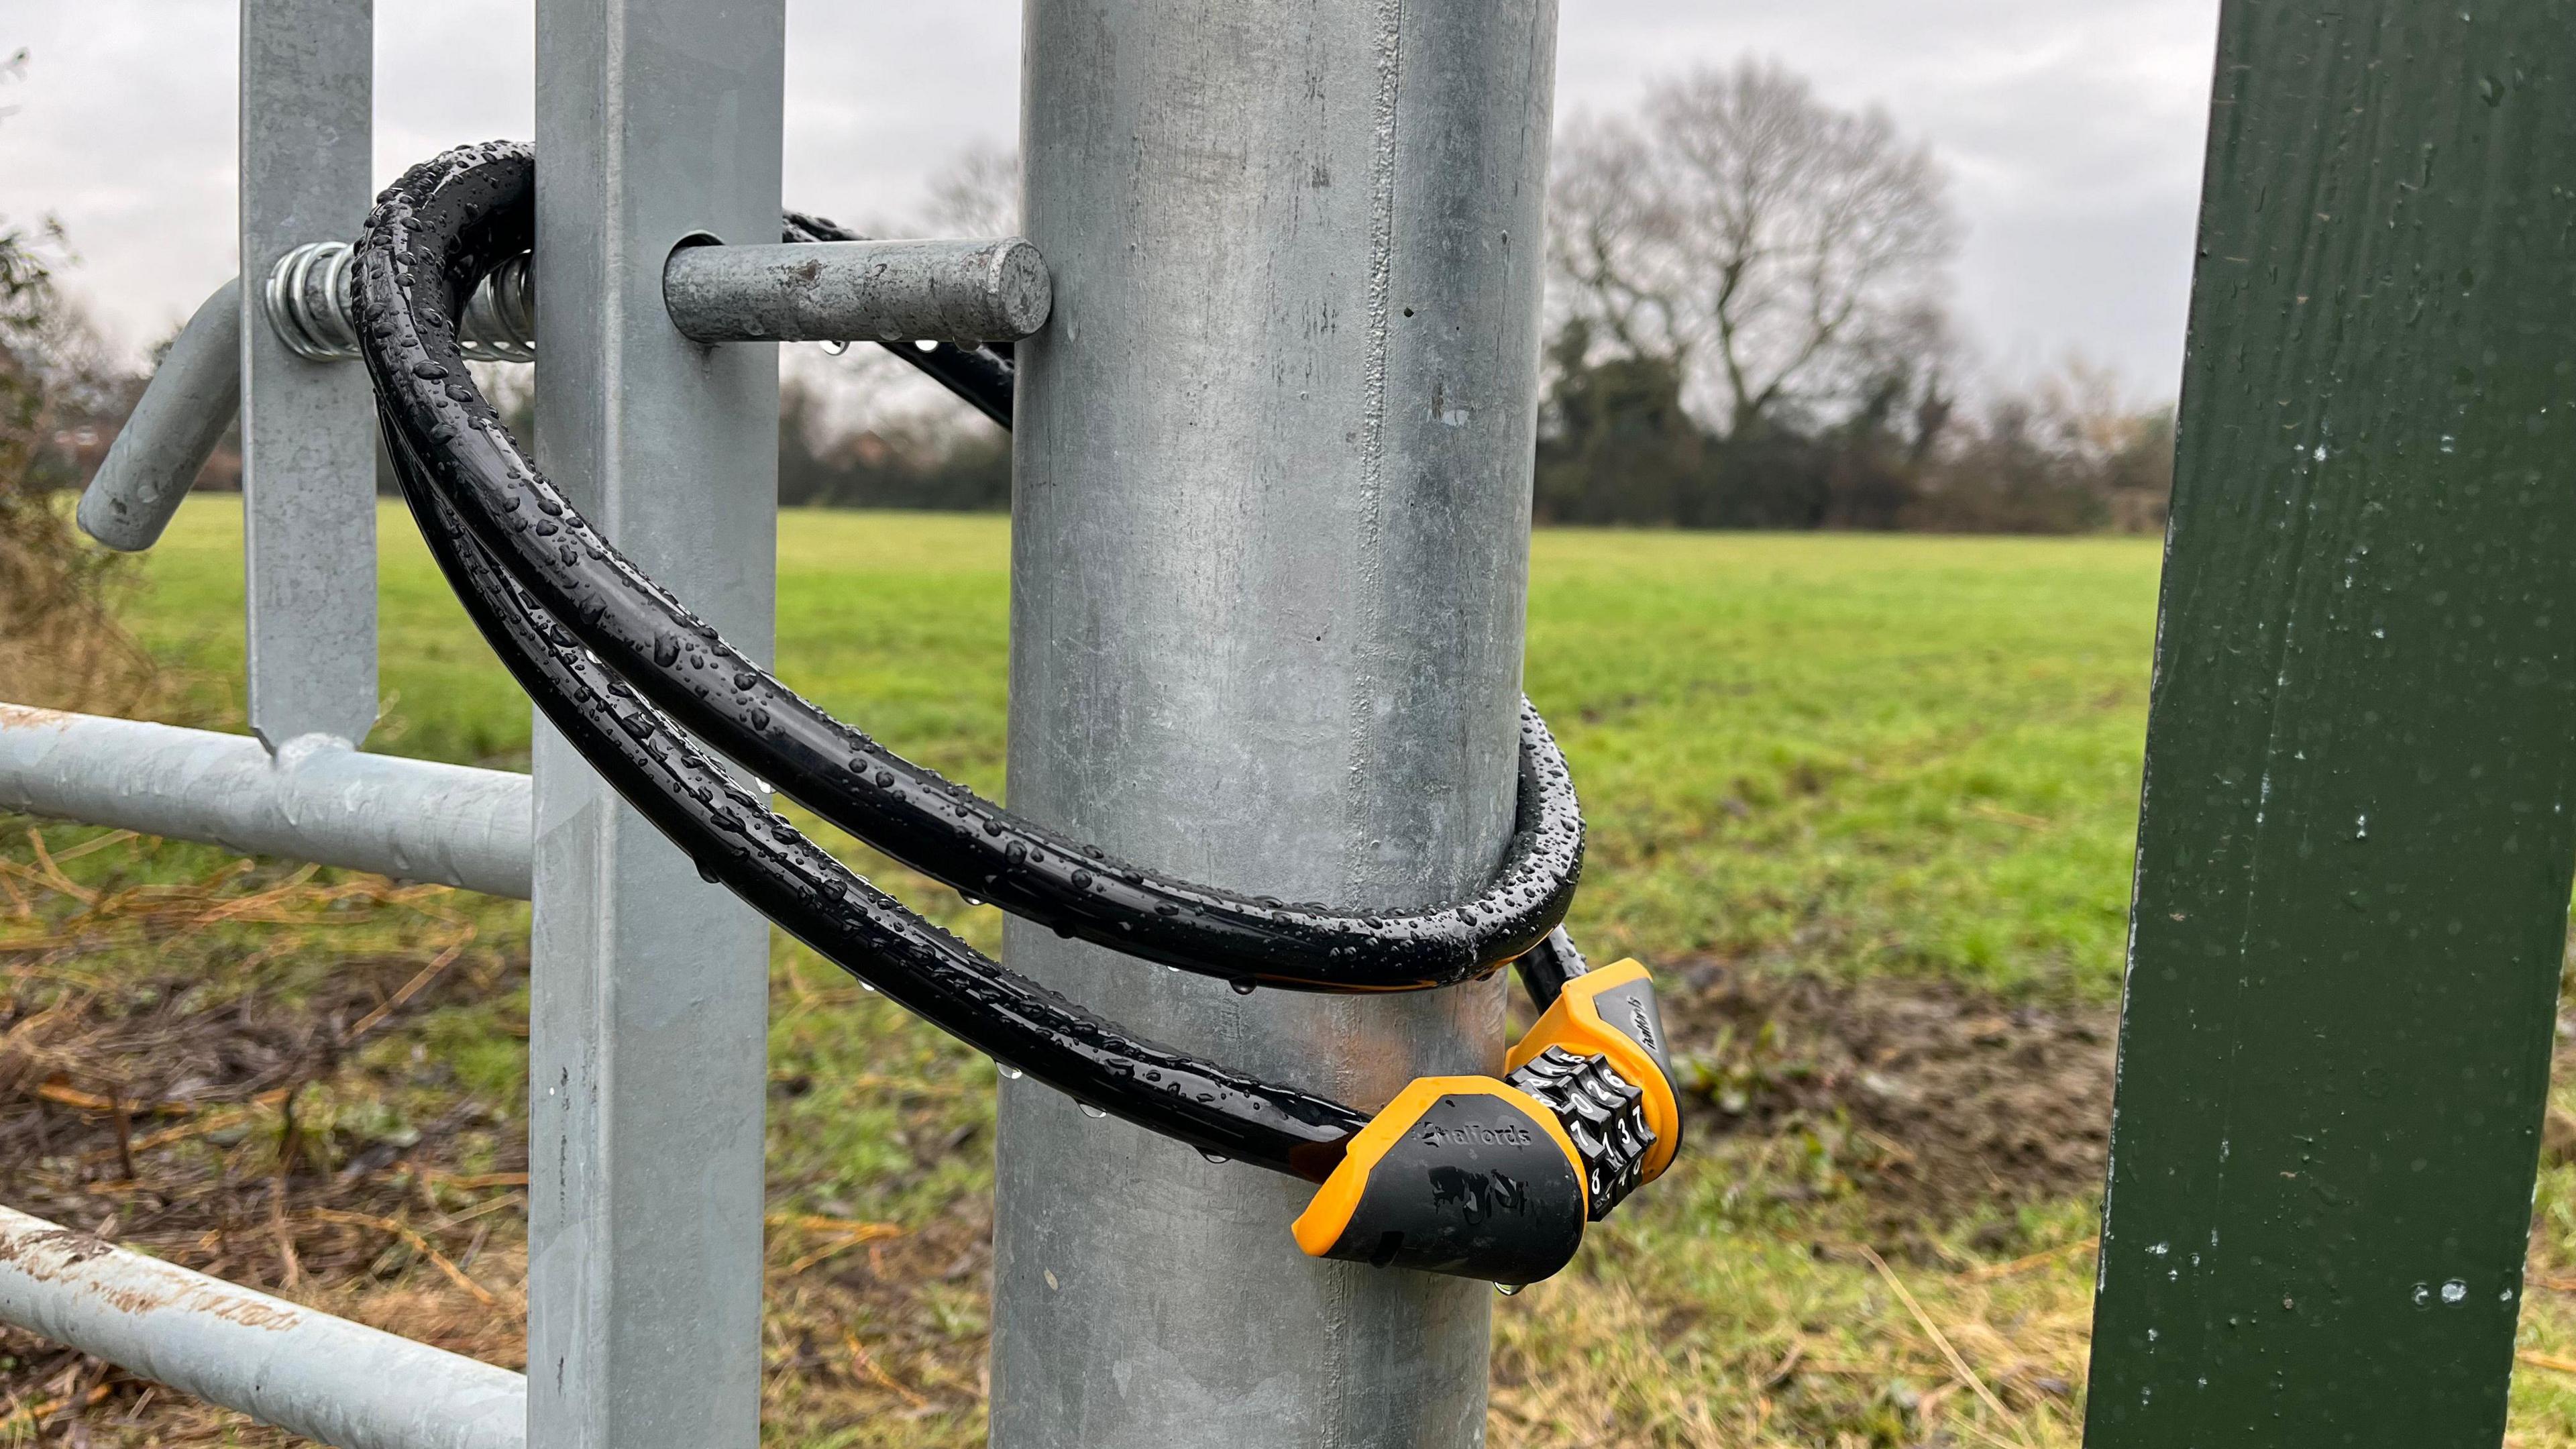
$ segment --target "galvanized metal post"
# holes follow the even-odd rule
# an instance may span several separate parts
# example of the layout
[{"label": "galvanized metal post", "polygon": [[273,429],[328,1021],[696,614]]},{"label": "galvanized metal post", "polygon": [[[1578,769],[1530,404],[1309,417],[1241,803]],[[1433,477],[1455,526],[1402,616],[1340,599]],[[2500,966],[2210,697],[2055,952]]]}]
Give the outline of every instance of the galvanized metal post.
[{"label": "galvanized metal post", "polygon": [[[1541,231],[1556,18],[1554,1],[1306,0],[1240,8],[1161,0],[1029,0],[1025,36],[1026,233],[1053,271],[1053,319],[1018,355],[1010,772],[1011,804],[1138,861],[1249,891],[1352,905],[1419,905],[1472,889],[1499,859],[1511,816],[1533,437]],[[1478,1284],[1304,1259],[1286,1231],[1308,1190],[1081,1112],[1072,1101],[1027,1082],[1004,1085],[1000,1126],[992,1443],[1004,1449],[1064,1446],[1448,1446],[1482,1442],[1492,1290]],[[1382,1103],[1415,1074],[1499,1068],[1501,984],[1374,1001],[1232,991],[1012,924],[1005,941],[1012,965],[1164,1040],[1359,1102]]]},{"label": "galvanized metal post", "polygon": [[[567,1449],[750,1449],[757,1437],[768,928],[619,801],[563,741],[541,725],[535,752],[534,1002],[532,1007],[530,1441]],[[539,461],[624,550],[747,650],[765,654],[772,635],[777,364],[772,344],[694,344],[671,326],[661,295],[666,257],[692,235],[766,244],[779,236],[783,0],[540,0],[537,10],[537,403]]]},{"label": "galvanized metal post", "polygon": [[2255,1449],[2287,1444],[2493,1449],[2503,1435],[2576,852],[2576,353],[2576,188],[2576,9],[2496,0],[2437,6],[2378,0],[2228,0],[2223,16],[2153,700],[2086,1434],[2090,1449]]},{"label": "galvanized metal post", "polygon": [[247,697],[250,728],[272,749],[312,732],[362,743],[377,714],[374,418],[368,385],[359,369],[306,360],[288,349],[262,314],[259,285],[279,255],[300,244],[354,237],[371,201],[372,0],[241,0],[240,19],[239,223],[242,276],[253,281],[239,288],[247,591]]}]

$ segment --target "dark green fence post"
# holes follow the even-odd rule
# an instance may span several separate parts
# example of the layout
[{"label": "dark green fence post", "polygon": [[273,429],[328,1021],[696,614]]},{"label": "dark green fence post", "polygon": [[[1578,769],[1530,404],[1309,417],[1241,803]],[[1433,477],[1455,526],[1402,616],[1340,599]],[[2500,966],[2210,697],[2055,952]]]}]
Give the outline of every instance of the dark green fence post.
[{"label": "dark green fence post", "polygon": [[2087,1430],[2090,1449],[2356,1445],[2491,1449],[2501,1438],[2570,890],[2576,685],[2576,5],[2535,0],[2229,0],[2224,7],[2156,670]]}]

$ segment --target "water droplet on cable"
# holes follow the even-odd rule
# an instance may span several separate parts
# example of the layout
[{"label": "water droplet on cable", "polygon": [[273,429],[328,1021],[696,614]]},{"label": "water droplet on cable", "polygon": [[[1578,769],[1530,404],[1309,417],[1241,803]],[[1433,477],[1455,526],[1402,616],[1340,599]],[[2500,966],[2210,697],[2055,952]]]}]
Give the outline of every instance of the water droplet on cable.
[{"label": "water droplet on cable", "polygon": [[1109,1115],[1104,1110],[1087,1103],[1081,1103],[1079,1108],[1085,1116],[1096,1119],[1103,1119]]}]

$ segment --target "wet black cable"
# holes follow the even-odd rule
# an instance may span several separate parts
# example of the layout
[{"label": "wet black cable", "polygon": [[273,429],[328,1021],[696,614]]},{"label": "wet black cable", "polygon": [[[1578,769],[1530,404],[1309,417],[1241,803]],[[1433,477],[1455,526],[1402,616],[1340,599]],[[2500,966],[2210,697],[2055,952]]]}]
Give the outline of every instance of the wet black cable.
[{"label": "wet black cable", "polygon": [[[439,487],[448,504],[523,586],[610,666],[694,733],[835,824],[927,875],[1030,920],[1139,958],[1242,983],[1341,992],[1414,990],[1469,980],[1540,948],[1569,906],[1581,866],[1582,826],[1568,771],[1542,720],[1523,702],[1515,834],[1493,882],[1474,900],[1431,911],[1355,912],[1255,898],[1153,875],[990,804],[817,709],[731,647],[601,538],[503,435],[496,446],[440,456]],[[392,264],[358,269],[361,320],[403,317],[425,337],[452,330],[455,288],[526,245],[532,229],[533,161],[524,146],[467,147],[417,169],[385,194],[360,249]],[[995,350],[896,346],[894,351],[1006,423],[1012,362]],[[413,357],[362,327],[378,386],[433,411],[479,397],[459,367]],[[816,219],[790,215],[783,234],[816,240],[851,235]],[[1531,971],[1532,992],[1550,1000],[1558,971]],[[422,300],[422,267],[440,274],[442,299]]]},{"label": "wet black cable", "polygon": [[[1329,961],[1368,953],[1359,943],[1316,939],[1312,917],[1403,937],[1416,933],[1402,918],[1347,918],[1156,881],[1012,818],[823,716],[722,646],[715,633],[618,557],[538,476],[464,370],[452,319],[489,266],[526,247],[532,166],[523,147],[472,147],[416,169],[384,194],[360,250],[358,319],[396,474],[437,559],[482,632],[558,728],[627,799],[717,879],[793,934],[934,1024],[1089,1105],[1223,1156],[1320,1181],[1366,1118],[1348,1107],[1144,1041],[1009,972],[882,894],[768,810],[683,732],[712,690],[675,685],[665,672],[684,655],[734,666],[735,715],[717,709],[703,735],[722,749],[741,736],[751,766],[786,756],[764,746],[766,702],[810,714],[851,757],[831,765],[904,806],[892,820],[988,847],[1012,865],[1056,865],[1060,883],[1099,908],[1020,912],[1152,960],[1185,949],[1188,929],[1164,930],[1154,952],[1138,951],[1116,882],[1160,908],[1141,922],[1150,930],[1177,917],[1236,914]],[[1524,716],[1524,831],[1503,877],[1514,908],[1570,888],[1580,859],[1580,823],[1547,818],[1573,812],[1571,789],[1542,725]],[[1013,358],[996,348],[897,349],[986,411],[1007,417]],[[1523,973],[1543,1003],[1583,964],[1559,930],[1543,929],[1524,951]],[[1443,924],[1434,949],[1491,946],[1471,903]],[[639,601],[667,627],[641,655],[633,635],[602,624]],[[1529,879],[1530,835],[1553,838],[1564,871],[1553,891]],[[1355,967],[1287,980],[1318,989],[1390,989]],[[790,217],[787,236],[831,237],[830,224]],[[1167,963],[1250,979],[1191,958]],[[974,851],[915,850],[954,864]]]},{"label": "wet black cable", "polygon": [[[1340,1103],[1248,1076],[1141,1039],[1003,968],[877,890],[772,812],[594,655],[507,575],[449,504],[439,480],[462,457],[515,456],[515,447],[489,403],[469,386],[442,386],[434,396],[384,387],[382,372],[371,372],[378,384],[379,416],[399,483],[435,558],[475,624],[548,718],[613,787],[714,879],[842,968],[1015,1072],[1024,1072],[1094,1109],[1192,1144],[1204,1153],[1321,1181],[1367,1118]],[[367,335],[407,355],[412,378],[441,383],[464,376],[450,317],[488,260],[468,257],[462,285],[444,284],[417,326],[410,315],[360,313]],[[382,251],[370,260],[396,273],[417,266],[418,257]]]},{"label": "wet black cable", "polygon": [[[398,478],[436,560],[475,623],[549,720],[625,799],[693,858],[703,876],[723,884],[779,926],[910,1011],[989,1055],[1009,1073],[1024,1072],[1094,1109],[1188,1143],[1202,1151],[1320,1182],[1367,1118],[1335,1101],[1266,1082],[1139,1038],[996,964],[958,938],[925,922],[810,841],[693,744],[666,716],[580,649],[574,638],[508,577],[441,498],[406,429],[388,422]],[[468,428],[497,432],[498,419],[477,419]]]}]

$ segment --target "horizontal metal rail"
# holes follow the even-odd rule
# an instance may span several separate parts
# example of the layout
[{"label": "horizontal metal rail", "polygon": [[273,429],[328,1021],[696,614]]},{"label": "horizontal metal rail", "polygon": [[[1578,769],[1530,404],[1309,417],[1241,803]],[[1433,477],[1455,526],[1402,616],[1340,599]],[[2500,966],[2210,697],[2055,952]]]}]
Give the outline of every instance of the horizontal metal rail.
[{"label": "horizontal metal rail", "polygon": [[157,1382],[340,1449],[526,1449],[526,1389],[524,1376],[181,1268],[0,1206],[0,1321],[72,1347]]},{"label": "horizontal metal rail", "polygon": [[763,245],[707,245],[678,249],[666,260],[663,277],[663,300],[677,330],[697,341],[1012,341],[1034,334],[1045,322],[1053,300],[1049,275],[1037,248],[1021,238],[997,240],[836,241]]},{"label": "horizontal metal rail", "polygon": [[531,792],[525,775],[365,753],[326,735],[291,740],[273,757],[252,737],[0,704],[0,808],[388,875],[523,899],[531,895]]},{"label": "horizontal metal rail", "polygon": [[[1030,336],[1044,324],[1051,307],[1050,277],[1038,250],[1023,238],[993,240],[857,240],[779,244],[683,246],[664,262],[663,299],[675,327],[694,341],[1010,341]],[[284,255],[262,285],[263,312],[291,350],[312,361],[351,360],[359,354],[349,282],[353,251],[345,242],[302,246]],[[507,259],[475,290],[459,333],[470,360],[532,362],[536,344],[531,271],[524,256]]]}]

